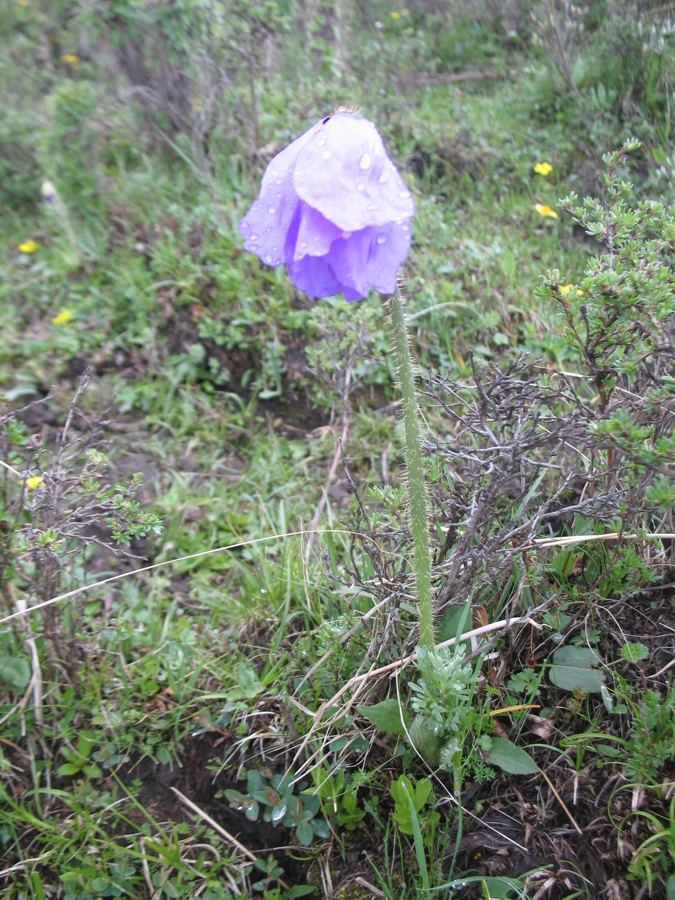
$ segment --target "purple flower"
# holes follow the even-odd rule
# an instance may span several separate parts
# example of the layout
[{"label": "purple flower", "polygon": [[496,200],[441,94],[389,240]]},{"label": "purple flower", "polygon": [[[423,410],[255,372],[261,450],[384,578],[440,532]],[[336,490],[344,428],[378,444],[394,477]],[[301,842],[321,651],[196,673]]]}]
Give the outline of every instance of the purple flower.
[{"label": "purple flower", "polygon": [[49,203],[53,202],[55,198],[56,194],[56,189],[51,181],[46,180],[42,183],[41,190],[41,194],[44,200]]},{"label": "purple flower", "polygon": [[342,291],[347,300],[357,300],[367,295],[369,287],[384,294],[395,292],[397,273],[410,247],[410,220],[414,212],[414,201],[398,171],[386,154],[382,140],[373,123],[358,115],[340,110],[316,125],[286,148],[271,161],[263,177],[259,196],[239,226],[245,248],[273,267],[286,263],[292,282],[311,297],[327,297]]}]

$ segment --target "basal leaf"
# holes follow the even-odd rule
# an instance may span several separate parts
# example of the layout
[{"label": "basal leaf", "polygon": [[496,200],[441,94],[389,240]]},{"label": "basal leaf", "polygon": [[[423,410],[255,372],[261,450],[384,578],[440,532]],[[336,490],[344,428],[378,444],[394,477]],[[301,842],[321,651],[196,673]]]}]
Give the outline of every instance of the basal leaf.
[{"label": "basal leaf", "polygon": [[31,676],[31,669],[30,665],[26,659],[19,657],[0,657],[0,678],[19,689],[24,689],[29,683]]},{"label": "basal leaf", "polygon": [[539,770],[531,756],[527,752],[510,741],[499,737],[493,737],[491,748],[485,759],[490,764],[498,767],[509,774],[520,775],[536,774]]},{"label": "basal leaf", "polygon": [[404,724],[409,728],[412,721],[411,715],[405,708],[401,707],[396,698],[391,698],[371,706],[359,706],[357,711],[382,731],[403,736],[405,732]]},{"label": "basal leaf", "polygon": [[649,650],[642,642],[626,642],[621,648],[621,656],[623,660],[631,662],[637,662],[647,658],[649,655]]},{"label": "basal leaf", "polygon": [[562,689],[571,691],[582,690],[588,693],[600,693],[606,679],[604,673],[595,670],[591,667],[601,661],[597,653],[589,648],[568,645],[557,649],[553,655],[553,663],[548,674],[550,682]]}]

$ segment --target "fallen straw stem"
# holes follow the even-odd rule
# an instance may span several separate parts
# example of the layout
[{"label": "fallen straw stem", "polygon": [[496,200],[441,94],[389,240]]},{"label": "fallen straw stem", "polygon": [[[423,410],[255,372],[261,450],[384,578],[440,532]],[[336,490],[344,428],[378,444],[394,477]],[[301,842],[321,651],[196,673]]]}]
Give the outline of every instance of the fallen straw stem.
[{"label": "fallen straw stem", "polygon": [[419,412],[415,386],[415,371],[405,319],[404,305],[399,288],[389,299],[389,312],[392,329],[392,343],[397,366],[402,398],[409,511],[409,521],[413,544],[412,566],[415,578],[419,623],[419,645],[434,650],[433,602],[431,584],[431,558],[429,540],[428,509],[428,495],[424,469]]},{"label": "fallen straw stem", "polygon": [[612,532],[611,533],[588,535],[574,535],[546,538],[535,538],[532,543],[538,548],[543,549],[566,546],[584,542],[597,541],[608,541],[619,540],[623,541],[632,540],[675,539],[675,534],[671,533],[642,533],[644,534]]}]

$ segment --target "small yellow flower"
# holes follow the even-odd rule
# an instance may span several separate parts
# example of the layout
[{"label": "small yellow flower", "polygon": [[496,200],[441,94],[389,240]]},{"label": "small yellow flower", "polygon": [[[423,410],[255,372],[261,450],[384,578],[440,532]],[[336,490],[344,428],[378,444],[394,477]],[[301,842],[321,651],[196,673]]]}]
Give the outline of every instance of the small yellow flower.
[{"label": "small yellow flower", "polygon": [[553,166],[547,162],[539,162],[534,167],[534,172],[543,176],[547,176],[553,170]]},{"label": "small yellow flower", "polygon": [[197,100],[193,102],[192,107],[193,105],[193,110],[198,113],[202,111],[203,109],[203,105],[201,101]]},{"label": "small yellow flower", "polygon": [[79,57],[75,54],[69,53],[61,56],[60,60],[63,65],[69,66],[73,68],[77,67],[79,61]]},{"label": "small yellow flower", "polygon": [[576,296],[579,297],[580,297],[584,295],[584,291],[580,289],[577,289],[575,292]]},{"label": "small yellow flower", "polygon": [[57,325],[65,324],[70,321],[73,317],[73,311],[65,309],[52,318],[52,322]]},{"label": "small yellow flower", "polygon": [[547,204],[536,204],[535,209],[541,216],[556,219],[558,218],[558,214]]},{"label": "small yellow flower", "polygon": [[571,284],[567,284],[563,285],[560,285],[560,290],[563,295],[567,295],[569,292],[571,288]]},{"label": "small yellow flower", "polygon": [[396,20],[400,18],[400,13],[395,11],[394,11],[390,13],[391,17],[392,18]]},{"label": "small yellow flower", "polygon": [[36,476],[31,476],[25,480],[25,484],[28,489],[33,490],[37,488],[43,481],[43,476],[38,475]]},{"label": "small yellow flower", "polygon": [[18,4],[22,6],[26,6],[27,4],[27,0],[18,0]]},{"label": "small yellow flower", "polygon": [[37,243],[32,240],[28,240],[19,245],[18,249],[23,253],[28,254],[34,253],[37,248]]}]

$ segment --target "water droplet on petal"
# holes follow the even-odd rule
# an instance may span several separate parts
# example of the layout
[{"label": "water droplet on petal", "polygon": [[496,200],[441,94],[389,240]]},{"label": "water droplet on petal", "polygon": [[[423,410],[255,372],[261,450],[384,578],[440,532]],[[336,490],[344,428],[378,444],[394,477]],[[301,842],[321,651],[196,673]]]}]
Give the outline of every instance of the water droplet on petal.
[{"label": "water droplet on petal", "polygon": [[384,171],[383,171],[378,180],[380,184],[385,184],[389,181],[389,176],[388,172]]},{"label": "water droplet on petal", "polygon": [[276,246],[275,245],[272,249],[275,254],[278,250],[278,247]]},{"label": "water droplet on petal", "polygon": [[361,157],[359,164],[360,169],[366,171],[370,166],[372,161],[369,153],[364,153]]},{"label": "water droplet on petal", "polygon": [[307,243],[305,242],[301,242],[300,245],[300,247],[304,249],[305,248],[307,247]]},{"label": "water droplet on petal", "polygon": [[318,141],[318,146],[325,146],[326,142],[326,141],[325,137],[321,137]]},{"label": "water droplet on petal", "polygon": [[365,189],[365,184],[363,183],[359,183],[357,186],[357,190],[362,191],[366,190]]},{"label": "water droplet on petal", "polygon": [[408,190],[404,190],[399,193],[399,197],[406,199],[410,197],[411,195],[409,191]]},{"label": "water droplet on petal", "polygon": [[407,223],[403,223],[402,225],[402,229],[404,232],[408,232],[409,230],[409,224]]},{"label": "water droplet on petal", "polygon": [[255,233],[251,233],[250,238],[250,240],[256,240],[258,237],[259,236]]},{"label": "water droplet on petal", "polygon": [[272,262],[272,258],[271,254],[267,254],[265,257],[265,261],[267,264],[271,264]]},{"label": "water droplet on petal", "polygon": [[279,258],[277,258],[274,263],[275,266],[277,266],[281,264],[281,259]]},{"label": "water droplet on petal", "polygon": [[329,150],[325,150],[322,155],[324,159],[328,160],[331,156],[331,152]]},{"label": "water droplet on petal", "polygon": [[269,227],[265,229],[266,234],[269,234],[271,231],[272,230],[271,227]]},{"label": "water droplet on petal", "polygon": [[269,207],[268,205],[267,211],[270,215],[274,214],[276,212],[276,208],[274,205],[270,205]]},{"label": "water droplet on petal", "polygon": [[387,234],[381,233],[377,235],[377,241],[378,245],[382,245],[387,242],[388,238]]},{"label": "water droplet on petal", "polygon": [[277,178],[276,180],[276,184],[279,185],[282,183],[281,179]]},{"label": "water droplet on petal", "polygon": [[258,249],[258,245],[254,243],[252,244],[250,244],[248,248],[250,252],[254,252],[255,253]]},{"label": "water droplet on petal", "polygon": [[243,230],[248,230],[250,226],[251,225],[247,222],[246,221],[242,221],[240,225],[240,228]]},{"label": "water droplet on petal", "polygon": [[371,204],[368,206],[368,210],[370,211],[374,211],[378,210],[379,207],[375,204]]}]

